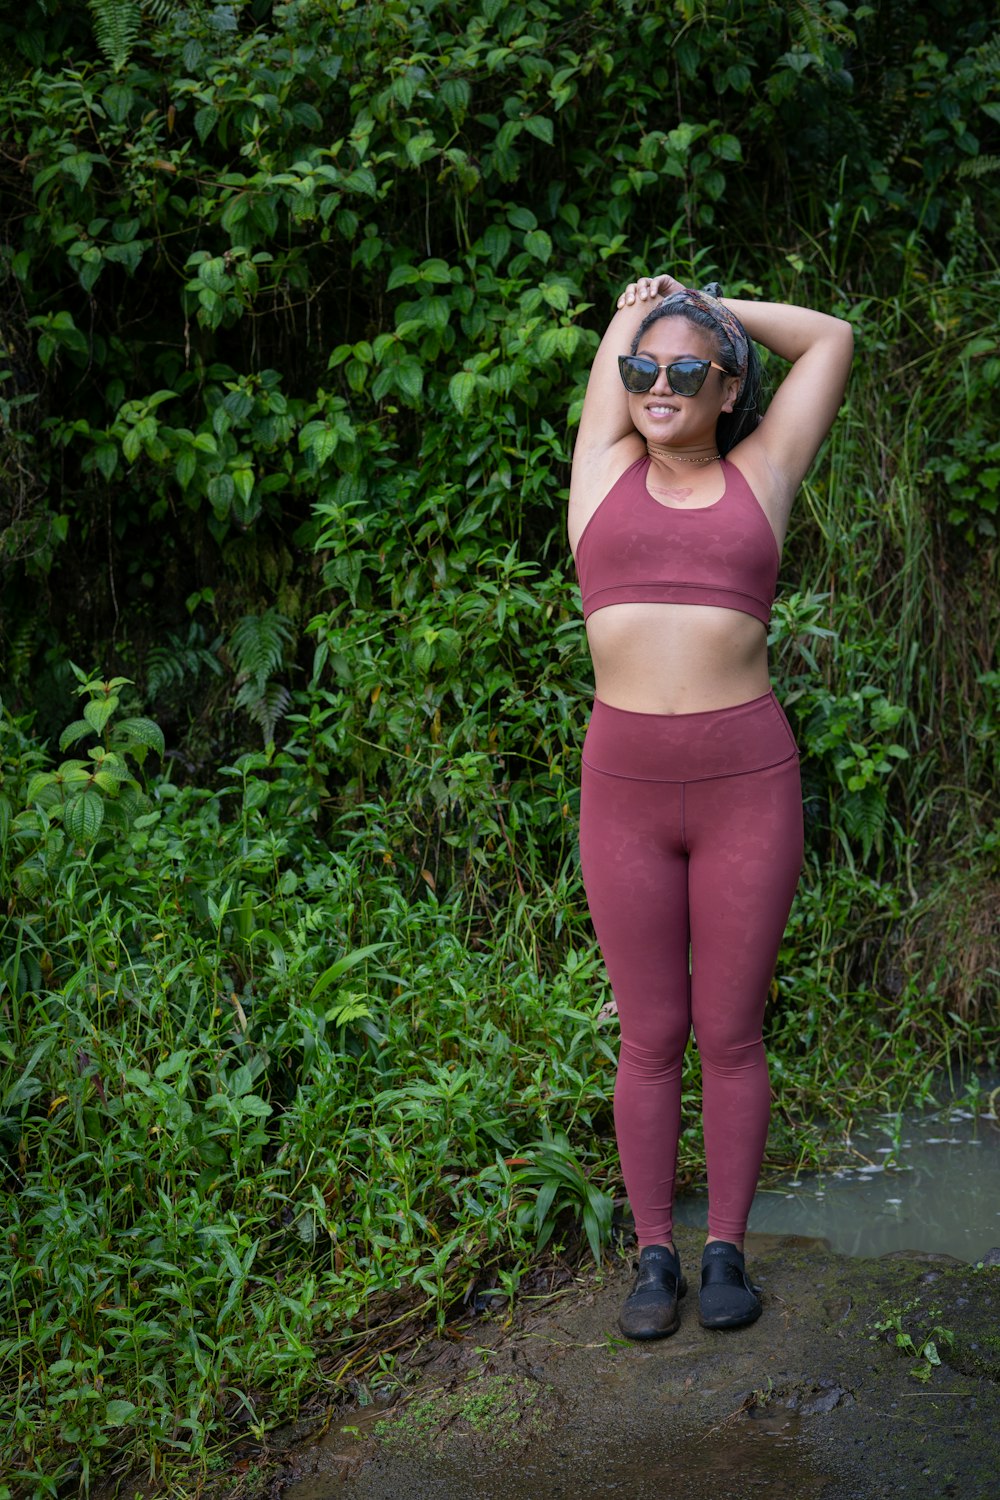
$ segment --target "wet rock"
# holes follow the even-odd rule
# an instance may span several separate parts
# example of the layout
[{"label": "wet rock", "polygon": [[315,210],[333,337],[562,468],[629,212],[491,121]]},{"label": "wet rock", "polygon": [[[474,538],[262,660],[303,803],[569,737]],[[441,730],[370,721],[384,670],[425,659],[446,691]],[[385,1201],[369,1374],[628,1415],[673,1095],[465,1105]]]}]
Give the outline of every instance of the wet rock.
[{"label": "wet rock", "polygon": [[1000,1247],[992,1247],[985,1252],[979,1263],[985,1268],[991,1268],[1000,1267]]},{"label": "wet rock", "polygon": [[955,1257],[944,1253],[912,1250],[894,1250],[883,1255],[878,1259],[884,1263],[897,1262],[931,1264],[942,1267],[966,1265],[966,1263]]},{"label": "wet rock", "polygon": [[788,1401],[789,1408],[796,1411],[802,1416],[814,1416],[830,1412],[845,1402],[853,1402],[854,1394],[832,1379],[824,1379],[815,1384],[807,1390],[794,1394]]}]

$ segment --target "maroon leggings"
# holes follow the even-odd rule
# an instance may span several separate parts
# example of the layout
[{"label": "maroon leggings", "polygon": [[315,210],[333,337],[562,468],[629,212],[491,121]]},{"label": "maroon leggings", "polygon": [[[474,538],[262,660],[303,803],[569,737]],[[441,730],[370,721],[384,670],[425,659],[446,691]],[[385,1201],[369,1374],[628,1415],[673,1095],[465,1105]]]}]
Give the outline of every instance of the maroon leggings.
[{"label": "maroon leggings", "polygon": [[802,860],[802,808],[797,750],[788,723],[773,693],[735,707],[702,713],[659,715],[619,710],[597,700],[584,745],[580,838],[582,871],[590,910],[619,1011],[621,1043],[615,1094],[615,1125],[624,1178],[640,1244],[670,1242],[680,1116],[682,1059],[692,1027],[702,1066],[704,1134],[708,1176],[710,1234],[731,1241],[743,1236],[763,1157],[770,1114],[770,1088],[762,1035],[763,1010]]}]

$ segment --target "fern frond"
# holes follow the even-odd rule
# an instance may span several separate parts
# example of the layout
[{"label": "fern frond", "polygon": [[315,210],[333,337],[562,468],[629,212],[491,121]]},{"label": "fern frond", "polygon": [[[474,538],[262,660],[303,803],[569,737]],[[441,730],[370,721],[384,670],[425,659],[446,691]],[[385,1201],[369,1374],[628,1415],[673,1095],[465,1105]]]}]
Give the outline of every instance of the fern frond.
[{"label": "fern frond", "polygon": [[205,632],[193,621],[185,638],[173,632],[168,633],[163,644],[154,645],[148,651],[145,661],[145,684],[147,696],[154,701],[164,688],[179,686],[186,681],[193,682],[206,670],[220,677],[224,671],[214,651],[221,643],[220,637],[209,646],[205,646]]},{"label": "fern frond", "polygon": [[977,64],[977,71],[993,82],[1000,73],[1000,31],[977,48],[971,53]]},{"label": "fern frond", "polygon": [[233,629],[230,639],[230,646],[235,659],[238,678],[252,678],[258,693],[262,693],[269,677],[283,665],[285,649],[294,640],[290,621],[274,609],[268,609],[262,616],[248,615],[243,617]]},{"label": "fern frond", "polygon": [[95,39],[100,50],[116,72],[121,70],[128,61],[142,28],[142,9],[138,0],[87,0],[93,18]]},{"label": "fern frond", "polygon": [[[157,27],[165,25],[171,18],[177,7],[173,0],[143,0],[142,7],[145,16]],[[202,7],[192,7],[198,10]]]},{"label": "fern frond", "polygon": [[978,179],[990,173],[1000,170],[1000,156],[993,155],[975,157],[961,163],[957,170],[957,175],[960,179],[969,178]]},{"label": "fern frond", "polygon": [[261,728],[265,747],[273,741],[277,725],[286,712],[291,700],[290,692],[278,682],[269,682],[261,689],[254,680],[247,680],[241,687],[236,698],[236,706],[245,710],[249,718]]},{"label": "fern frond", "polygon": [[354,991],[340,992],[326,1013],[325,1020],[339,1028],[358,1021],[372,1018],[372,1014],[364,995]]},{"label": "fern frond", "polygon": [[887,818],[887,800],[885,790],[879,785],[869,785],[856,792],[842,795],[838,803],[846,832],[852,841],[860,841],[864,860],[868,859],[873,849],[880,852],[883,832]]}]

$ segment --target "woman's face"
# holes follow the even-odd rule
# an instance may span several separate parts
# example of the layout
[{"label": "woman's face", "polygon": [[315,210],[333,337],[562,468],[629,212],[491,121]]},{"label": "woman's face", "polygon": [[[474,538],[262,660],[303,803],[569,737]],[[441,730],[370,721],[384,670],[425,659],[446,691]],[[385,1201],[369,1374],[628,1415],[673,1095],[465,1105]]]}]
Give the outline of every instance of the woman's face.
[{"label": "woman's face", "polygon": [[[648,392],[628,395],[629,411],[634,426],[647,441],[668,446],[680,444],[714,443],[717,419],[723,411],[731,411],[738,391],[738,379],[710,368],[698,393],[693,396],[679,396],[672,390],[666,369],[660,369],[654,384]],[[714,360],[718,358],[709,333],[681,316],[659,318],[645,331],[635,352],[663,366],[682,359]]]}]

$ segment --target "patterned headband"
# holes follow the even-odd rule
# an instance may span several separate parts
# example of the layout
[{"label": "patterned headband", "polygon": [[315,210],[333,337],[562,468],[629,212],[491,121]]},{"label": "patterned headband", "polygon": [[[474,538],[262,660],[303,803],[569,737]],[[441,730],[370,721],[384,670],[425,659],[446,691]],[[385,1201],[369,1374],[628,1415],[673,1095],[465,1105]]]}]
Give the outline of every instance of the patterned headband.
[{"label": "patterned headband", "polygon": [[704,291],[686,289],[663,300],[671,303],[692,305],[708,315],[726,334],[732,345],[736,358],[741,391],[747,373],[749,357],[749,342],[743,326],[731,311],[717,298]]}]

